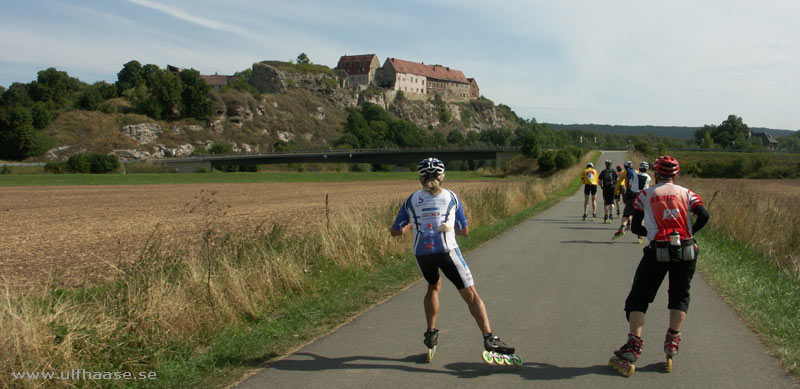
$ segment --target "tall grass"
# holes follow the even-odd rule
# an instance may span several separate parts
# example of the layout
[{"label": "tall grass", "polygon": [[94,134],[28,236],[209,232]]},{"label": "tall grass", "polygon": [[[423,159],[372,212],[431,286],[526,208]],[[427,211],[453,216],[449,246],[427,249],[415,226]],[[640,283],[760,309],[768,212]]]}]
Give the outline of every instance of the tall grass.
[{"label": "tall grass", "polygon": [[800,199],[800,192],[794,191],[783,192],[770,190],[766,181],[728,180],[682,178],[678,184],[686,186],[701,195],[711,216],[709,226],[723,234],[732,241],[741,242],[754,252],[762,255],[779,268],[796,279],[800,278],[800,209],[796,205]]},{"label": "tall grass", "polygon": [[[342,268],[368,269],[382,266],[394,256],[402,256],[410,247],[410,234],[400,239],[390,237],[388,229],[403,198],[392,199],[389,204],[374,211],[362,209],[348,217],[342,216],[320,225],[319,233],[303,236],[289,236],[279,225],[247,231],[237,230],[221,231],[214,222],[224,217],[224,208],[215,206],[214,192],[203,192],[198,198],[197,210],[208,220],[200,244],[168,247],[155,232],[134,264],[120,271],[116,281],[91,288],[72,290],[46,290],[38,294],[14,295],[6,288],[0,306],[0,387],[68,386],[125,386],[129,381],[55,381],[13,380],[12,371],[69,371],[75,369],[98,371],[158,372],[162,378],[175,362],[201,359],[212,347],[216,338],[230,329],[252,322],[280,320],[281,314],[273,308],[292,295],[336,294],[337,279],[324,280],[325,291],[311,281]],[[486,189],[460,194],[472,226],[484,225],[516,213],[544,199],[546,195],[568,186],[580,174],[581,164],[551,178],[508,182],[497,189]],[[159,381],[157,386],[174,386],[180,383]]]}]

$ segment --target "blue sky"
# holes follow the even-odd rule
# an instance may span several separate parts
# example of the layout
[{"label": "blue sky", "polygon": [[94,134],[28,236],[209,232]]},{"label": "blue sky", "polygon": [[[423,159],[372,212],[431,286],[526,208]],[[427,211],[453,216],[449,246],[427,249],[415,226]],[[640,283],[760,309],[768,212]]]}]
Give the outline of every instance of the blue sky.
[{"label": "blue sky", "polygon": [[740,115],[749,126],[800,130],[800,1],[676,0],[671,1],[481,0],[377,1],[255,0],[206,1],[202,0],[3,0],[0,27],[0,85],[34,81],[37,72],[52,66],[86,82],[116,81],[116,74],[127,61],[194,68],[205,74],[232,74],[262,60],[291,60],[304,51],[313,62],[334,67],[340,55],[376,53],[382,63],[388,57],[450,66],[477,80],[484,97],[511,106],[519,116],[539,122],[695,126],[720,123],[730,114]]}]

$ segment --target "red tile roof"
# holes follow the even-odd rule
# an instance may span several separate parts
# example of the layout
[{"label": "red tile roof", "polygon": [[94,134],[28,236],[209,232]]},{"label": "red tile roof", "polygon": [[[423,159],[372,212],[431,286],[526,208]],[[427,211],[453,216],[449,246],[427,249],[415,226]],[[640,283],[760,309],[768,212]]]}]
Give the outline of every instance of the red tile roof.
[{"label": "red tile roof", "polygon": [[396,71],[398,72],[417,75],[435,79],[468,84],[470,83],[461,71],[440,66],[430,65],[402,60],[395,58],[389,58],[389,60]]},{"label": "red tile roof", "polygon": [[370,72],[370,65],[372,61],[376,56],[375,54],[364,54],[366,55],[341,56],[336,68],[345,70],[349,75],[366,74]]}]

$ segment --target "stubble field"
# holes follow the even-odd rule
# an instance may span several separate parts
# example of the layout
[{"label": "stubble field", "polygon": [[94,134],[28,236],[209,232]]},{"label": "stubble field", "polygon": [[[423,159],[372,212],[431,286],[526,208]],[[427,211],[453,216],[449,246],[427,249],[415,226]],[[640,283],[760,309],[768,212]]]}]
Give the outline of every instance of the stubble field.
[{"label": "stubble field", "polygon": [[[37,290],[47,285],[62,287],[90,286],[101,280],[112,278],[141,252],[150,236],[159,235],[167,245],[178,248],[200,241],[206,228],[205,216],[222,216],[212,224],[219,231],[251,230],[262,223],[267,226],[277,223],[284,225],[288,232],[298,234],[318,230],[326,221],[326,194],[331,220],[345,213],[357,214],[398,203],[419,186],[415,181],[373,181],[334,183],[247,183],[159,185],[66,186],[56,187],[0,187],[0,212],[3,220],[0,229],[0,286],[8,286],[12,292]],[[452,181],[444,185],[456,192],[503,185],[502,181]],[[224,211],[205,211],[200,199],[213,202],[213,210],[220,206]]]}]

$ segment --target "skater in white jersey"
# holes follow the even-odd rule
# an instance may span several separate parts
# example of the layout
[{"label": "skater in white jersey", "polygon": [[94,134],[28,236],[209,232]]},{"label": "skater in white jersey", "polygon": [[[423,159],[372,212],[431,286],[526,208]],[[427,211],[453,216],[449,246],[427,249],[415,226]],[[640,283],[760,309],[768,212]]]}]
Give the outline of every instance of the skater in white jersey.
[{"label": "skater in white jersey", "polygon": [[[645,314],[650,303],[652,303],[663,280],[668,273],[668,294],[669,326],[665,336],[664,351],[667,357],[667,371],[672,371],[672,358],[678,354],[681,337],[680,331],[688,310],[690,299],[690,286],[695,270],[698,248],[693,237],[709,219],[708,211],[704,208],[700,197],[688,189],[674,184],[674,180],[679,170],[678,161],[670,156],[660,156],[653,165],[656,178],[656,186],[643,190],[634,198],[631,231],[647,237],[650,243],[643,249],[643,256],[635,272],[631,289],[625,302],[625,310],[629,325],[628,341],[618,350],[614,351],[614,355],[609,362],[610,366],[627,376],[633,374],[644,343],[641,337],[645,323]],[[692,224],[689,213],[694,213],[697,217],[696,223]]]},{"label": "skater in white jersey", "polygon": [[404,202],[391,229],[391,235],[396,236],[402,235],[411,229],[414,235],[413,248],[419,268],[428,285],[427,292],[424,298],[424,307],[427,324],[427,329],[424,335],[424,343],[429,349],[429,360],[432,356],[438,341],[438,331],[436,323],[439,306],[439,294],[442,284],[439,271],[443,273],[456,287],[469,309],[483,335],[484,347],[487,352],[495,352],[507,355],[513,354],[515,349],[503,342],[492,333],[486,309],[474,286],[472,275],[458,247],[456,235],[466,236],[469,232],[467,222],[461,202],[455,193],[441,186],[444,176],[445,165],[439,160],[434,158],[427,158],[419,163],[418,169],[419,177],[422,188],[410,195]]}]

